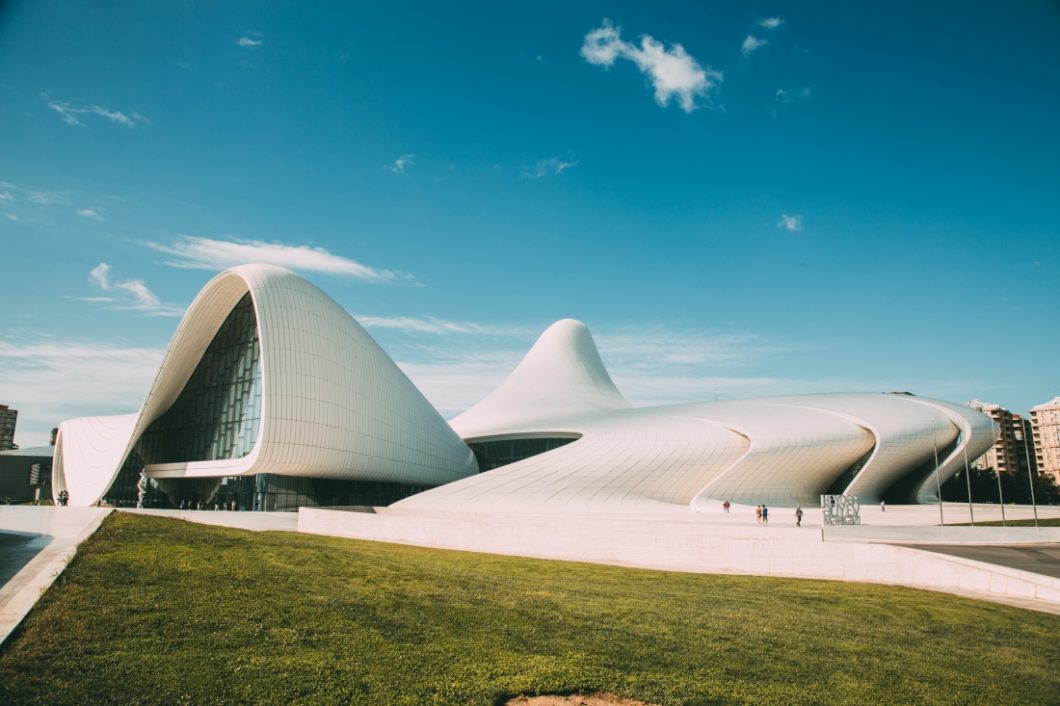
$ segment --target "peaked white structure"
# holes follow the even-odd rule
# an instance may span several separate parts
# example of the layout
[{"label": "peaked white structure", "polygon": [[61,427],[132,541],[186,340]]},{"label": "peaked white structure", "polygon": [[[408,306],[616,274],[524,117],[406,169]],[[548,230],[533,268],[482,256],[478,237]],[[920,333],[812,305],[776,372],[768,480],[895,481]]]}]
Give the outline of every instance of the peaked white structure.
[{"label": "peaked white structure", "polygon": [[546,330],[508,378],[485,399],[447,424],[381,348],[344,310],[312,284],[282,268],[250,264],[221,273],[205,286],[182,319],[142,408],[137,414],[74,419],[60,424],[53,467],[53,493],[67,492],[71,504],[133,504],[149,484],[167,494],[170,502],[216,502],[263,509],[291,508],[307,504],[390,504],[390,512],[491,512],[609,514],[714,510],[724,502],[779,505],[815,504],[820,493],[853,493],[865,500],[933,500],[936,487],[993,444],[996,429],[989,417],[960,405],[899,394],[826,394],[634,408],[616,388],[584,323],[565,318]]},{"label": "peaked white structure", "polygon": [[[420,486],[439,485],[477,472],[472,452],[372,338],[338,304],[306,280],[280,267],[248,264],[222,273],[209,282],[191,304],[174,336],[143,407],[138,414],[69,420],[60,425],[55,451],[53,493],[67,490],[71,505],[91,505],[102,498],[126,464],[141,465],[147,477],[164,483],[182,479],[208,479],[263,474],[320,479],[387,482]],[[213,497],[205,481],[196,492],[184,494]]]},{"label": "peaked white structure", "polygon": [[631,408],[630,404],[616,388],[601,359],[591,335],[584,323],[571,319],[563,319],[551,325],[539,338],[508,378],[483,400],[449,423],[465,439],[480,436],[480,430],[493,430],[530,423],[544,417],[551,418]]},{"label": "peaked white structure", "polygon": [[[486,473],[427,491],[394,504],[392,511],[429,512],[638,513],[682,507],[702,511],[720,508],[722,502],[781,505],[814,504],[822,493],[858,494],[864,501],[934,499],[937,472],[942,483],[964,466],[964,458],[977,458],[993,441],[995,430],[989,418],[958,405],[901,394],[820,394],[632,409],[615,387],[586,328],[579,322],[564,319],[546,331],[507,380],[481,402],[451,422],[477,453]],[[504,465],[488,471],[498,459]]]}]

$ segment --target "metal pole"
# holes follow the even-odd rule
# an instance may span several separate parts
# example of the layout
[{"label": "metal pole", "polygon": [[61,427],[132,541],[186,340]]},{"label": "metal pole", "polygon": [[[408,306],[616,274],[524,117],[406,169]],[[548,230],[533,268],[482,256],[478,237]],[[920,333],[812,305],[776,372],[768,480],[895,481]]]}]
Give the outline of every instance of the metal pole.
[{"label": "metal pole", "polygon": [[[963,454],[964,458],[966,481],[968,497],[968,502],[971,526],[975,525],[973,508],[970,475],[970,466],[967,453],[967,439],[962,439]],[[964,435],[964,430],[962,429],[961,434]]]},{"label": "metal pole", "polygon": [[1034,513],[1034,525],[1038,528],[1038,516],[1036,507],[1036,503],[1033,473],[1032,472],[1027,437],[1027,426],[1021,417],[1021,431],[1023,438],[1028,468],[1028,475],[1030,486],[1032,505]]},{"label": "metal pole", "polygon": [[994,471],[997,478],[999,494],[999,501],[1001,509],[1002,521],[1003,527],[1007,526],[1006,524],[1005,513],[1000,472],[995,469]]},{"label": "metal pole", "polygon": [[939,464],[937,444],[937,437],[935,434],[936,429],[933,421],[933,438],[934,448],[935,470],[935,475],[937,488],[940,519],[940,526],[944,525],[943,510],[943,506],[941,494],[941,487],[939,469]]}]

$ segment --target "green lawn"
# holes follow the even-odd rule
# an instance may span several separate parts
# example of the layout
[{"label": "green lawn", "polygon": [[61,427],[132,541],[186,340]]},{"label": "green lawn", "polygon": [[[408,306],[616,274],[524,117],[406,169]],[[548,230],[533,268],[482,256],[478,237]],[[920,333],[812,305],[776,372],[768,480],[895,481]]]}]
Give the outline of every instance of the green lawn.
[{"label": "green lawn", "polygon": [[[1017,519],[1019,520],[1008,519],[1004,526],[1013,527],[1034,527],[1036,522],[1032,519]],[[1039,518],[1038,522],[1038,526],[1043,527],[1060,527],[1060,518]],[[999,527],[1003,526],[1001,520],[986,522],[976,521],[974,526],[994,526]],[[964,522],[960,523],[946,523],[947,525],[962,526],[967,526],[971,523]]]},{"label": "green lawn", "polygon": [[833,582],[693,575],[500,557],[281,533],[258,534],[122,513],[110,517],[44,597],[0,657],[0,703],[87,704],[107,703],[494,704],[517,693],[606,691],[661,704],[793,704],[838,703],[1042,704],[1060,701],[1060,618],[933,592]]}]

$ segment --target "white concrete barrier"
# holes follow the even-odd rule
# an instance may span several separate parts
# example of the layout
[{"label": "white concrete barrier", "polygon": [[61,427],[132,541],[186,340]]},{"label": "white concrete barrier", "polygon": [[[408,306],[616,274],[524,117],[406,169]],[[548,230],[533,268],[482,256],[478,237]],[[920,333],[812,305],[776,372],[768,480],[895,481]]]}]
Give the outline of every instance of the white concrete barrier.
[{"label": "white concrete barrier", "polygon": [[376,514],[304,508],[299,511],[298,530],[303,532],[449,549],[689,572],[743,574],[869,582],[932,589],[1022,605],[1060,614],[1060,579],[996,565],[906,547],[862,541],[822,541],[822,529],[744,525],[731,526],[691,521],[629,519],[616,517],[505,515],[478,514],[470,517],[383,512]]}]

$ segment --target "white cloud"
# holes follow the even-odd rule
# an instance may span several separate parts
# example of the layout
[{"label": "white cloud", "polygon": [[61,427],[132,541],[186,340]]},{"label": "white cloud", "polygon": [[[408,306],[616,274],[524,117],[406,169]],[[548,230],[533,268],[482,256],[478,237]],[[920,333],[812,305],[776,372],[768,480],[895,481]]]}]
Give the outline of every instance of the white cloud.
[{"label": "white cloud", "polygon": [[141,122],[148,122],[140,113],[133,113],[131,117],[120,111],[113,111],[98,105],[79,106],[65,102],[51,100],[46,94],[42,94],[42,98],[50,108],[59,114],[65,123],[72,126],[84,126],[81,118],[88,115],[95,115],[129,127],[134,127]]},{"label": "white cloud", "polygon": [[777,227],[784,229],[790,232],[795,232],[803,230],[803,219],[801,214],[792,215],[782,214],[777,223]]},{"label": "white cloud", "polygon": [[546,159],[540,160],[533,165],[523,167],[521,173],[524,178],[535,179],[540,179],[548,176],[559,175],[565,170],[573,168],[579,164],[578,160],[571,158],[566,159],[559,157],[553,157]]},{"label": "white cloud", "polygon": [[76,215],[86,218],[94,220],[102,220],[102,217],[98,211],[94,209],[85,208],[81,209],[78,209],[75,211]]},{"label": "white cloud", "polygon": [[367,315],[355,315],[356,320],[366,328],[387,329],[416,334],[469,334],[493,336],[521,336],[532,335],[536,330],[526,327],[451,321],[429,316],[425,317],[411,317],[407,316],[391,317],[383,317]]},{"label": "white cloud", "polygon": [[145,398],[163,357],[164,348],[140,347],[122,347],[96,341],[63,340],[59,342],[41,338],[33,340],[0,339],[0,388],[4,393],[4,402],[20,411],[16,442],[24,447],[46,445],[50,429],[66,419],[75,417],[135,412]]},{"label": "white cloud", "polygon": [[[787,391],[783,380],[757,374],[754,369],[764,361],[799,349],[793,346],[770,341],[756,335],[652,324],[597,328],[592,331],[604,362],[622,391],[636,404],[660,404],[697,401]],[[444,415],[450,417],[472,406],[496,387],[514,368],[545,328],[545,324],[498,324],[443,320],[432,317],[376,317],[359,315],[354,318],[368,328],[426,396]]]},{"label": "white cloud", "polygon": [[107,304],[106,308],[114,310],[131,310],[154,316],[182,316],[184,308],[161,303],[157,296],[139,279],[112,281],[110,277],[110,266],[106,263],[101,263],[90,271],[89,278],[102,292],[113,292],[121,296],[101,296],[79,297],[80,300],[96,303]]},{"label": "white cloud", "polygon": [[773,17],[765,18],[757,22],[757,26],[770,30],[776,29],[785,24],[785,20],[781,17]]},{"label": "white cloud", "polygon": [[168,245],[151,242],[143,243],[147,247],[177,258],[166,262],[170,266],[193,269],[220,270],[239,265],[252,263],[276,265],[306,272],[317,272],[352,277],[369,283],[398,283],[413,284],[417,281],[412,275],[397,271],[376,269],[342,256],[336,255],[323,248],[304,245],[293,246],[284,244],[242,239],[222,240],[191,236],[181,236]]},{"label": "white cloud", "polygon": [[70,199],[65,192],[61,192],[27,188],[16,185],[10,182],[0,181],[0,202],[26,201],[37,205],[46,206],[67,203]]},{"label": "white cloud", "polygon": [[3,213],[4,217],[12,221],[18,221],[19,219],[17,215],[10,213]]},{"label": "white cloud", "polygon": [[395,174],[406,174],[406,168],[415,164],[415,154],[405,154],[398,157],[391,165],[384,165],[384,169]]},{"label": "white cloud", "polygon": [[688,113],[696,108],[696,96],[706,97],[723,79],[722,72],[703,67],[678,44],[672,44],[669,49],[649,35],[643,36],[639,47],[621,39],[621,30],[605,18],[602,26],[589,32],[585,37],[581,50],[582,57],[591,64],[609,67],[619,58],[624,58],[634,63],[640,71],[649,77],[654,88],[656,102],[661,106],[667,106],[671,97],[675,97],[681,108]]},{"label": "white cloud", "polygon": [[743,42],[741,46],[741,51],[744,56],[748,56],[758,49],[768,44],[768,40],[758,38],[752,35],[748,35]]},{"label": "white cloud", "polygon": [[791,103],[797,100],[804,100],[809,98],[812,91],[812,87],[805,87],[800,89],[777,89],[775,96],[775,102],[783,104]]},{"label": "white cloud", "polygon": [[240,37],[236,40],[236,44],[241,47],[250,48],[259,47],[263,45],[263,40],[260,38],[261,34],[251,33],[256,36],[247,36],[245,35]]}]

